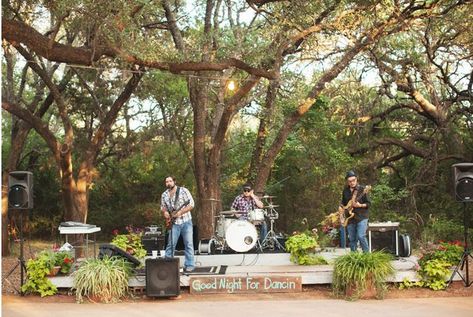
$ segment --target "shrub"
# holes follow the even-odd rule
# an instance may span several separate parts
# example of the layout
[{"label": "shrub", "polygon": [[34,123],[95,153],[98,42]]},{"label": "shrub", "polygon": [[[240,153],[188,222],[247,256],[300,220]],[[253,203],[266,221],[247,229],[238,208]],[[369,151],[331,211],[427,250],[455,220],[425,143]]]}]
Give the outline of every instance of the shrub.
[{"label": "shrub", "polygon": [[450,268],[458,263],[462,257],[463,249],[460,242],[457,241],[450,243],[441,242],[436,248],[427,251],[422,255],[418,261],[419,267],[418,271],[419,281],[413,282],[405,280],[400,284],[400,288],[420,287],[424,287],[436,290],[441,290],[447,287],[447,280],[451,273]]},{"label": "shrub", "polygon": [[322,257],[313,253],[318,246],[317,239],[317,235],[314,233],[299,233],[301,234],[296,234],[288,238],[285,244],[286,248],[291,254],[290,258],[292,262],[296,263],[300,265],[312,265],[327,264],[327,261]]},{"label": "shrub", "polygon": [[116,302],[126,295],[128,288],[128,281],[131,274],[131,267],[129,263],[123,259],[114,257],[105,257],[102,259],[91,259],[84,262],[74,274],[74,288],[76,291],[76,299],[79,303],[83,301],[83,295],[92,301],[97,300],[104,303]]},{"label": "shrub", "polygon": [[35,259],[29,259],[26,264],[27,274],[27,278],[25,283],[22,287],[22,291],[28,293],[38,293],[43,297],[52,295],[56,294],[57,290],[56,286],[51,283],[47,276],[51,271],[55,264],[56,259],[54,253],[50,251],[43,251],[39,253]]},{"label": "shrub", "polygon": [[[359,299],[369,286],[373,286],[376,292],[376,296],[381,299],[386,289],[385,279],[394,273],[394,269],[391,263],[392,255],[382,252],[363,253],[355,252],[351,252],[336,259],[334,265],[333,280],[332,285],[334,294],[338,296],[343,296],[350,300]],[[349,294],[351,290],[354,290],[353,294]]]},{"label": "shrub", "polygon": [[130,227],[127,227],[129,234],[117,234],[113,239],[111,243],[112,244],[124,250],[128,253],[142,260],[146,255],[146,251],[143,246],[141,240],[142,232],[134,229]]}]

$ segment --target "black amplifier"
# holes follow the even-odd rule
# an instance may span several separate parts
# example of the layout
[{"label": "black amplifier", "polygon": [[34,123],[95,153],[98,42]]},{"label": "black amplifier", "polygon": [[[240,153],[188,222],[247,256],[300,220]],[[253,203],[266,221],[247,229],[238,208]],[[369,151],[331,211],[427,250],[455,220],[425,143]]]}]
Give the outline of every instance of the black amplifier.
[{"label": "black amplifier", "polygon": [[165,238],[163,234],[159,233],[146,233],[142,236],[141,241],[145,250],[147,251],[147,255],[152,255],[152,251],[158,251],[158,255],[159,254],[159,250],[164,250],[165,248]]}]

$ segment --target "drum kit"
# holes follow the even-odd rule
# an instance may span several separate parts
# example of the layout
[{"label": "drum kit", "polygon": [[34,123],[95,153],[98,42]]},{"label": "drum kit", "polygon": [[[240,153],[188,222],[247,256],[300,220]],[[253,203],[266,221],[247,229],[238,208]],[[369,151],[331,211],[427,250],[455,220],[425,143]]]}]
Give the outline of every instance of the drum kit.
[{"label": "drum kit", "polygon": [[[278,249],[284,251],[284,247],[280,243],[274,230],[274,223],[279,217],[277,210],[278,205],[274,205],[272,199],[276,197],[264,195],[262,198],[264,205],[263,209],[255,209],[251,210],[247,213],[233,210],[222,211],[217,215],[213,217],[216,218],[216,225],[213,223],[214,233],[211,239],[199,241],[199,254],[209,254],[222,253],[226,251],[247,252],[254,248],[261,252],[265,250],[274,250]],[[258,230],[255,228],[265,222],[266,218],[270,220],[270,229],[260,243]],[[246,219],[240,218],[242,214],[247,214]]]}]

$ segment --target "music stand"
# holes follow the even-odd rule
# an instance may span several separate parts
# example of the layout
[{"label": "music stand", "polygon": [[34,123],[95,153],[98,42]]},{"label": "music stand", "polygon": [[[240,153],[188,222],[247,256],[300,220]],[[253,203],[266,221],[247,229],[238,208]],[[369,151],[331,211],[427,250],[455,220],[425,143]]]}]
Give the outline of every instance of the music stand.
[{"label": "music stand", "polygon": [[[22,296],[24,296],[24,291],[23,293],[22,287],[24,284],[24,275],[27,271],[24,258],[24,249],[23,226],[23,211],[22,213],[20,209],[19,216],[20,214],[20,226],[19,230],[20,234],[20,253],[18,259],[18,261],[2,279],[2,283],[7,282]],[[20,289],[17,289],[13,283],[9,281],[9,277],[14,273],[19,266],[20,268]]]},{"label": "music stand", "polygon": [[[463,221],[464,223],[464,250],[461,258],[458,264],[453,272],[447,285],[448,287],[452,282],[455,274],[458,274],[463,281],[466,288],[473,284],[473,281],[470,282],[469,277],[469,260],[470,256],[473,260],[473,257],[470,252],[468,245],[468,223],[466,209],[466,202],[463,202],[463,209],[464,217]],[[461,272],[465,267],[465,276],[463,276]]]}]

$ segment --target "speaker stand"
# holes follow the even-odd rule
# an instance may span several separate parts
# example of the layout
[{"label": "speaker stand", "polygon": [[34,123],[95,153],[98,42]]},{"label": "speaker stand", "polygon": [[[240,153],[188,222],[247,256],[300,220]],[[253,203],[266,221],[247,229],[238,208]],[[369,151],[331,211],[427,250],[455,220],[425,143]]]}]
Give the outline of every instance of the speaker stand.
[{"label": "speaker stand", "polygon": [[[19,216],[20,214],[20,229],[19,227],[20,235],[20,254],[18,258],[18,261],[2,279],[2,283],[7,282],[22,296],[24,296],[24,291],[23,293],[22,287],[24,284],[24,280],[25,274],[27,271],[24,258],[24,249],[23,226],[23,214],[20,210]],[[16,287],[9,279],[10,276],[15,272],[18,267],[20,268],[20,287],[18,290]]]},{"label": "speaker stand", "polygon": [[[473,258],[470,252],[468,245],[468,222],[466,210],[466,202],[463,202],[464,224],[464,250],[461,258],[458,264],[453,272],[447,285],[448,287],[452,283],[455,273],[459,275],[463,281],[465,287],[470,287],[473,283],[473,281],[470,282],[469,277],[469,258]],[[465,267],[465,277],[461,272]]]}]

